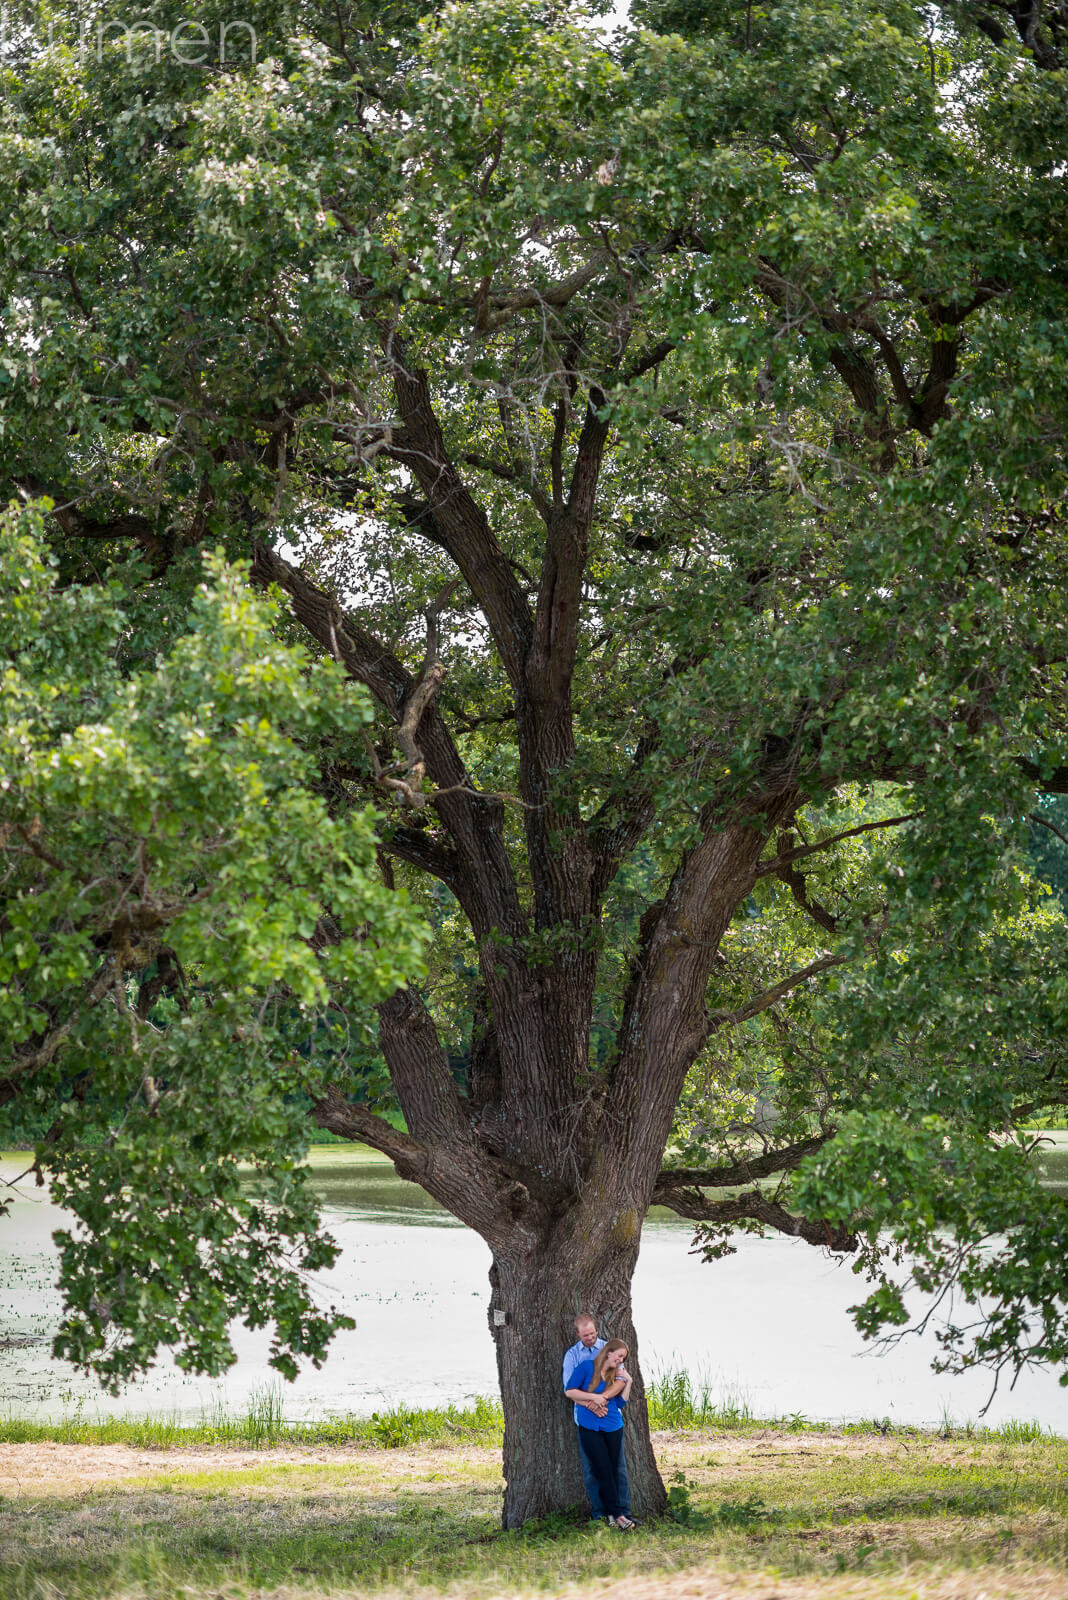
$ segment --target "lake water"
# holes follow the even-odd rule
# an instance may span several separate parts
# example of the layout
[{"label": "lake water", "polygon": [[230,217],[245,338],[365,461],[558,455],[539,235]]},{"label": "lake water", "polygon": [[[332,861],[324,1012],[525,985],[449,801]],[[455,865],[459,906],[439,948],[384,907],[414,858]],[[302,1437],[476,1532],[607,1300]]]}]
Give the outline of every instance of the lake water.
[{"label": "lake water", "polygon": [[[857,1336],[845,1309],[862,1297],[863,1282],[844,1264],[797,1240],[740,1236],[736,1255],[709,1266],[689,1255],[690,1225],[659,1210],[647,1219],[634,1288],[634,1314],[645,1375],[683,1363],[722,1399],[746,1402],[756,1416],[800,1414],[823,1421],[877,1417],[924,1424],[976,1418],[991,1392],[988,1374],[949,1377],[930,1372],[934,1337],[911,1338],[880,1355]],[[308,1368],[284,1393],[284,1412],[293,1418],[344,1412],[365,1413],[395,1404],[438,1405],[496,1391],[495,1357],[487,1326],[489,1252],[480,1239],[438,1208],[418,1187],[399,1180],[387,1160],[359,1148],[313,1148],[311,1162],[330,1228],[343,1250],[336,1267],[315,1280],[323,1298],[354,1316],[356,1329],[337,1336],[324,1369]],[[164,1413],[191,1419],[219,1404],[241,1411],[254,1393],[280,1381],[266,1363],[268,1336],[236,1330],[237,1365],[222,1382],[190,1378],[165,1363],[116,1402],[48,1353],[60,1310],[51,1233],[65,1219],[28,1179],[15,1187],[10,1213],[0,1220],[0,1407],[13,1415],[55,1417],[81,1409],[85,1415]],[[1023,1374],[1013,1391],[999,1392],[985,1420],[1036,1419],[1068,1436],[1068,1393],[1047,1370]],[[1051,1136],[1045,1177],[1068,1187],[1068,1135]],[[0,1155],[0,1181],[8,1185],[29,1164],[26,1156]]]}]

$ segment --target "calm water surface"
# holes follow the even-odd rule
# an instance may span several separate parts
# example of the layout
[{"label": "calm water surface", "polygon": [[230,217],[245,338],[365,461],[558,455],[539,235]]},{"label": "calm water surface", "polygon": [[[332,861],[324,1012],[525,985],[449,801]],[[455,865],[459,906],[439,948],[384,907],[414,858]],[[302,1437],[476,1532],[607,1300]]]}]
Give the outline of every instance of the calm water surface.
[{"label": "calm water surface", "polygon": [[[976,1374],[953,1378],[930,1372],[934,1337],[911,1338],[886,1354],[873,1353],[856,1334],[846,1313],[864,1287],[850,1269],[800,1241],[739,1237],[737,1254],[711,1266],[689,1256],[690,1226],[670,1213],[653,1211],[646,1223],[633,1295],[641,1364],[647,1375],[681,1363],[709,1382],[718,1397],[747,1402],[755,1415],[801,1414],[816,1419],[884,1418],[921,1423],[975,1418],[989,1395],[990,1377]],[[307,1369],[283,1395],[286,1414],[294,1417],[339,1412],[367,1413],[393,1404],[435,1405],[496,1391],[496,1371],[487,1322],[489,1253],[482,1241],[395,1173],[388,1161],[364,1151],[318,1146],[310,1156],[328,1223],[343,1251],[335,1269],[314,1279],[320,1296],[352,1315],[357,1328],[337,1337],[324,1370]],[[236,1329],[237,1365],[223,1382],[189,1378],[165,1363],[116,1402],[48,1353],[61,1308],[54,1284],[56,1253],[50,1236],[64,1216],[29,1179],[15,1186],[10,1213],[0,1220],[0,1407],[15,1415],[173,1413],[189,1418],[220,1404],[237,1410],[277,1377],[266,1364],[268,1336]],[[1068,1389],[1059,1388],[1056,1372],[1024,1374],[1013,1391],[997,1395],[986,1421],[1036,1418],[1068,1435]],[[1068,1187],[1068,1135],[1053,1135],[1044,1159],[1047,1181]],[[28,1165],[27,1157],[1,1156],[0,1179],[7,1185]]]}]

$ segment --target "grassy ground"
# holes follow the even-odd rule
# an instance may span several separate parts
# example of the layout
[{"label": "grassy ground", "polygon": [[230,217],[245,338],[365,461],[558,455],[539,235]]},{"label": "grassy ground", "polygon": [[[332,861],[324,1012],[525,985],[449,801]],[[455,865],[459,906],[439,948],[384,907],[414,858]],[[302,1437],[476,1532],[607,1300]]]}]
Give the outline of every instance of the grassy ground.
[{"label": "grassy ground", "polygon": [[382,1449],[355,1440],[342,1445],[149,1449],[128,1444],[90,1445],[45,1441],[0,1445],[0,1597],[7,1600],[299,1600],[312,1596],[421,1595],[444,1591],[467,1600],[538,1593],[610,1596],[615,1600],[800,1600],[804,1596],[877,1600],[1063,1600],[1068,1594],[1068,1442],[1041,1436],[1034,1439],[769,1429],[750,1423],[730,1429],[696,1428],[659,1433],[656,1446],[678,1517],[625,1535],[557,1519],[513,1533],[501,1533],[499,1449],[463,1442]]}]

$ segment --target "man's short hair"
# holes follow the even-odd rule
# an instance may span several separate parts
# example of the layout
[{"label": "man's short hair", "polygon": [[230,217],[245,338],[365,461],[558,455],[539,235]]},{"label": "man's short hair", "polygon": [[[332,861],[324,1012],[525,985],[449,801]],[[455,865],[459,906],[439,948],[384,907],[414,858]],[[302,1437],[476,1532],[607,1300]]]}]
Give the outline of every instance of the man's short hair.
[{"label": "man's short hair", "polygon": [[596,1327],[596,1319],[591,1313],[583,1311],[577,1314],[574,1319],[574,1324],[576,1331],[580,1324],[589,1323]]}]

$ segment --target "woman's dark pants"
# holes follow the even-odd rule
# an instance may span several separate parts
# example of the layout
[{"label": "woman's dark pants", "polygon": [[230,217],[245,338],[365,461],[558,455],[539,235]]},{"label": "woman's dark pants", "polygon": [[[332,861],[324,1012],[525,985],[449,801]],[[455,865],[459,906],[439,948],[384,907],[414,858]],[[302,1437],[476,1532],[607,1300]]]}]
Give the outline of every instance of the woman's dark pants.
[{"label": "woman's dark pants", "polygon": [[597,1431],[578,1425],[577,1430],[584,1478],[593,1517],[629,1515],[629,1490],[623,1444],[625,1430],[621,1429],[611,1432]]}]

